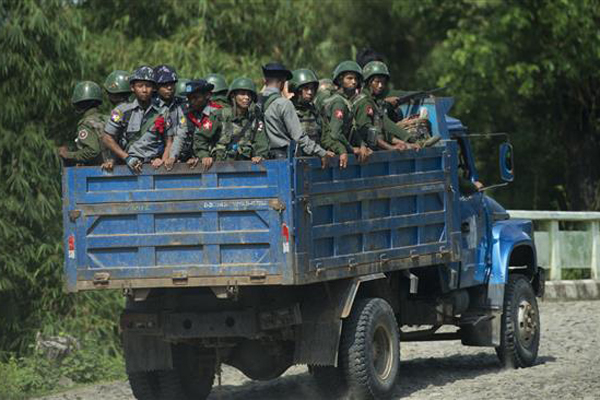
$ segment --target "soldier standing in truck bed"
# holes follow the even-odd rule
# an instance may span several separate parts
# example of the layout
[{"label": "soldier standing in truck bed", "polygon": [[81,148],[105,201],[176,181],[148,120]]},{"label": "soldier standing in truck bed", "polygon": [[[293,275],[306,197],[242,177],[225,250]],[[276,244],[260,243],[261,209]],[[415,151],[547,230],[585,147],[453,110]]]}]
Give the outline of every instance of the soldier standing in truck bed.
[{"label": "soldier standing in truck bed", "polygon": [[260,110],[256,104],[257,96],[256,85],[248,78],[236,78],[230,86],[228,96],[233,107],[223,108],[220,112],[219,116],[222,127],[212,153],[217,161],[236,160],[250,160],[254,163],[259,163],[268,156],[269,146]]},{"label": "soldier standing in truck bed", "polygon": [[333,152],[327,151],[308,137],[302,128],[294,107],[291,101],[281,95],[286,81],[292,78],[292,73],[281,64],[275,63],[270,63],[262,67],[265,81],[265,87],[261,95],[260,103],[263,114],[272,157],[277,158],[287,158],[290,141],[295,141],[304,154],[320,156],[324,167],[327,163],[327,159],[334,156]]},{"label": "soldier standing in truck bed", "polygon": [[76,84],[73,92],[72,101],[77,113],[82,114],[77,126],[77,136],[75,140],[76,150],[71,151],[65,146],[59,148],[58,153],[67,165],[100,165],[103,161],[103,147],[101,139],[106,117],[100,114],[98,107],[102,104],[102,90],[96,83],[89,81],[83,81]]},{"label": "soldier standing in truck bed", "polygon": [[110,118],[104,128],[103,140],[105,144],[116,156],[124,161],[133,172],[141,172],[143,163],[150,162],[157,169],[162,163],[162,152],[173,124],[167,113],[152,101],[152,97],[155,86],[154,72],[152,68],[147,66],[142,66],[133,72],[129,80],[131,89],[135,97],[132,102],[121,104],[112,110]]},{"label": "soldier standing in truck bed", "polygon": [[223,108],[232,107],[228,97],[229,88],[225,79],[221,74],[216,73],[212,73],[206,76],[205,80],[213,85],[213,89],[211,97],[211,101],[216,104],[217,104]]}]

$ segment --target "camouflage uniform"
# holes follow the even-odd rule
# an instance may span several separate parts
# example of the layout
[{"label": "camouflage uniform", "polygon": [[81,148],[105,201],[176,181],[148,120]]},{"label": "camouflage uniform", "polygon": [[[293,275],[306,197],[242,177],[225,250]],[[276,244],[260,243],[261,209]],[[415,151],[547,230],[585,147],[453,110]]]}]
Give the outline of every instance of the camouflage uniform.
[{"label": "camouflage uniform", "polygon": [[[289,83],[289,90],[295,94],[292,100],[296,110],[302,129],[311,140],[320,145],[321,144],[322,122],[322,118],[313,102],[307,103],[301,100],[301,89],[306,85],[313,85],[316,93],[319,83],[316,75],[312,70],[306,69],[298,69],[292,72],[293,76]],[[303,151],[304,157],[309,155]]]},{"label": "camouflage uniform", "polygon": [[269,146],[261,115],[258,111],[256,106],[252,105],[245,115],[240,115],[234,116],[231,108],[223,109],[220,114],[222,126],[219,137],[212,152],[216,160],[220,161],[231,160],[249,160],[253,157],[258,157],[267,158],[269,150]]},{"label": "camouflage uniform", "polygon": [[223,127],[220,116],[220,109],[214,104],[209,103],[200,113],[191,109],[187,115],[187,121],[188,133],[186,137],[188,141],[185,145],[193,147],[193,153],[195,157],[202,158],[212,157],[214,149]]}]

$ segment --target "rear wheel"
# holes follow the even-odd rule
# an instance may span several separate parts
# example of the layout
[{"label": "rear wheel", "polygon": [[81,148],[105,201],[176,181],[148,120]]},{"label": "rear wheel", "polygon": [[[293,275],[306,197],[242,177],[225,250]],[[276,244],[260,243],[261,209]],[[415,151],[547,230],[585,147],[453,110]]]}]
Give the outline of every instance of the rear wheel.
[{"label": "rear wheel", "polygon": [[391,395],[397,380],[399,365],[399,338],[398,325],[392,308],[385,300],[378,298],[361,299],[354,305],[351,315],[344,321],[340,351],[340,362],[349,391],[356,399],[376,399],[387,398]]},{"label": "rear wheel", "polygon": [[539,312],[536,297],[529,281],[525,276],[519,274],[509,275],[509,280],[505,288],[504,308],[502,317],[501,332],[501,344],[496,348],[496,352],[502,364],[508,368],[520,368],[532,366],[535,362],[537,357],[540,339],[540,323]]},{"label": "rear wheel", "polygon": [[133,393],[136,399],[141,400],[158,400],[159,388],[157,371],[145,371],[141,372],[128,373],[129,382]]},{"label": "rear wheel", "polygon": [[215,374],[215,362],[214,355],[204,350],[202,352],[196,347],[185,344],[172,345],[173,366],[173,370],[160,371],[159,376],[161,400],[174,400],[178,399],[187,400],[194,400],[205,399],[209,394],[212,388]]}]

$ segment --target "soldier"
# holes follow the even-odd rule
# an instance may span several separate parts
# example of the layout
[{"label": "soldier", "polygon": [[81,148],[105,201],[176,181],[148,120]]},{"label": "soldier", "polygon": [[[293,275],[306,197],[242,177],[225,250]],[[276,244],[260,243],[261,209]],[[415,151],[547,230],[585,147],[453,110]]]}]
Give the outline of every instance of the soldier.
[{"label": "soldier", "polygon": [[102,103],[102,91],[99,85],[90,81],[83,81],[76,84],[72,97],[72,102],[77,113],[83,114],[77,126],[77,137],[75,140],[77,150],[73,151],[69,151],[65,145],[58,149],[59,156],[64,160],[67,165],[75,165],[79,164],[88,165],[99,165],[103,163],[101,137],[105,122],[105,117],[100,114],[98,108]]},{"label": "soldier", "polygon": [[[289,83],[289,90],[293,94],[292,101],[294,105],[303,130],[307,134],[311,140],[320,145],[321,144],[322,124],[322,118],[314,103],[316,93],[319,86],[319,82],[314,72],[309,69],[298,69],[293,72],[293,76]],[[348,157],[345,151],[340,156],[340,167],[345,168],[347,164]]]},{"label": "soldier", "polygon": [[219,137],[214,148],[211,153],[217,161],[234,160],[250,160],[254,163],[258,163],[268,156],[269,146],[260,111],[256,105],[257,93],[255,84],[248,78],[236,78],[230,86],[228,94],[232,107],[223,108],[220,114],[222,125]]},{"label": "soldier", "polygon": [[163,108],[165,113],[167,113],[173,129],[169,130],[172,134],[167,136],[165,147],[162,159],[166,169],[171,170],[179,154],[182,148],[174,146],[174,136],[185,137],[187,130],[186,123],[187,121],[183,109],[180,104],[175,98],[178,77],[175,71],[172,67],[165,65],[160,65],[154,68],[154,76],[157,86],[156,95],[153,100],[158,107]]},{"label": "soldier", "polygon": [[212,73],[206,76],[205,80],[210,83],[214,86],[211,98],[210,100],[224,108],[231,107],[228,96],[229,89],[226,81],[224,77],[220,74]]},{"label": "soldier", "polygon": [[359,162],[365,162],[368,157],[372,152],[369,148],[365,140],[356,134],[353,124],[352,106],[352,102],[356,96],[362,76],[362,69],[353,61],[342,61],[335,69],[333,75],[333,82],[339,89],[333,93],[330,97],[323,100],[323,114],[325,117],[325,128],[322,137],[322,142],[325,147],[334,151],[335,153],[340,154],[351,152],[358,158]]},{"label": "soldier", "polygon": [[[151,100],[155,86],[154,72],[152,68],[147,66],[143,66],[135,70],[129,79],[131,89],[135,97],[132,102],[121,104],[112,110],[110,118],[104,127],[103,142],[118,157],[123,160],[133,172],[142,172],[142,163],[150,161],[155,169],[162,165],[161,152],[164,148],[166,140],[172,127],[168,113],[166,113]],[[124,147],[120,147],[119,143],[124,143]]]},{"label": "soldier", "polygon": [[128,102],[131,95],[131,90],[129,84],[129,74],[127,71],[115,70],[108,75],[104,84],[104,88],[106,91],[110,102],[113,108],[122,103]]},{"label": "soldier", "polygon": [[293,105],[291,101],[281,95],[286,81],[292,78],[292,73],[279,63],[269,63],[262,68],[265,81],[265,87],[261,96],[260,104],[263,115],[267,135],[271,149],[271,155],[277,158],[287,158],[288,148],[292,139],[296,142],[305,154],[321,156],[322,166],[326,166],[328,158],[335,156],[333,152],[327,151],[308,137],[303,131]]},{"label": "soldier", "polygon": [[[111,104],[113,108],[123,103],[129,102],[130,96],[132,95],[129,83],[129,74],[127,71],[119,70],[115,70],[108,75],[104,84],[104,88]],[[108,171],[112,171],[115,163],[115,155],[104,146],[104,161],[101,168]]]},{"label": "soldier", "polygon": [[187,159],[187,164],[194,169],[200,159],[203,171],[209,169],[212,165],[214,160],[211,154],[211,152],[216,144],[222,126],[219,119],[220,107],[210,101],[213,85],[202,79],[190,81],[186,87],[186,93],[189,105],[189,110],[187,114],[187,123],[188,131],[184,148],[191,153],[190,158]]},{"label": "soldier", "polygon": [[315,98],[314,103],[316,108],[318,112],[322,115],[324,114],[324,100],[332,96],[337,89],[332,80],[327,78],[323,79],[319,80],[319,86]]},{"label": "soldier", "polygon": [[419,146],[408,143],[410,135],[407,131],[399,127],[388,117],[384,103],[384,97],[390,75],[387,67],[382,61],[371,61],[363,68],[365,83],[365,87],[355,100],[353,110],[357,131],[362,137],[366,137],[369,144],[372,148],[377,148],[387,150],[403,150],[411,148],[419,148]]}]

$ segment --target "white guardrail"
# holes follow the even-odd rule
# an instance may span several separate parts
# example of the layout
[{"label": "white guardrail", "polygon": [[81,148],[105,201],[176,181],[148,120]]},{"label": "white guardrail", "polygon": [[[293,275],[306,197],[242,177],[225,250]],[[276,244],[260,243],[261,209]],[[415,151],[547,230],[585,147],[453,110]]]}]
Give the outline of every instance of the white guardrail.
[{"label": "white guardrail", "polygon": [[[549,280],[561,280],[563,269],[591,269],[591,279],[600,280],[600,212],[577,212],[509,210],[510,218],[534,220],[534,235],[539,265],[550,269]],[[561,230],[560,222],[569,222],[568,230]]]}]

